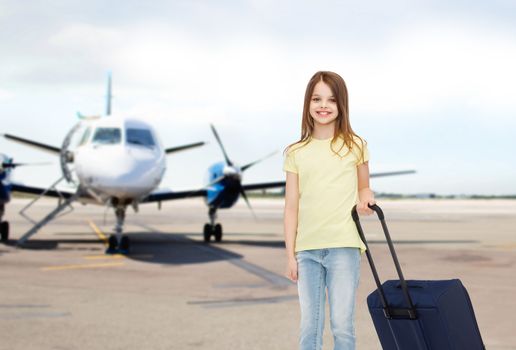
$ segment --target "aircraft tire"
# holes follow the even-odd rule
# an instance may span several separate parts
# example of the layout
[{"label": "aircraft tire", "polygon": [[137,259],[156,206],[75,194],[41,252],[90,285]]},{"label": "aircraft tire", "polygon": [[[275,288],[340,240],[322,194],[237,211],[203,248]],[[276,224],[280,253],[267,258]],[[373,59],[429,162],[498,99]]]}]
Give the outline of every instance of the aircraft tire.
[{"label": "aircraft tire", "polygon": [[206,223],[204,226],[203,232],[204,238],[204,242],[209,243],[210,241],[211,234],[212,228],[210,224]]},{"label": "aircraft tire", "polygon": [[7,242],[9,238],[9,223],[10,222],[4,221],[0,223],[1,239],[2,242]]},{"label": "aircraft tire", "polygon": [[109,239],[108,240],[108,247],[106,253],[110,254],[114,254],[117,250],[117,246],[118,244],[117,239],[115,235],[110,235]]},{"label": "aircraft tire", "polygon": [[223,233],[221,224],[217,223],[214,228],[214,234],[216,242],[221,242]]},{"label": "aircraft tire", "polygon": [[129,253],[130,247],[130,241],[129,237],[124,235],[125,236],[122,236],[120,244],[120,248],[121,252],[125,253],[125,254]]}]

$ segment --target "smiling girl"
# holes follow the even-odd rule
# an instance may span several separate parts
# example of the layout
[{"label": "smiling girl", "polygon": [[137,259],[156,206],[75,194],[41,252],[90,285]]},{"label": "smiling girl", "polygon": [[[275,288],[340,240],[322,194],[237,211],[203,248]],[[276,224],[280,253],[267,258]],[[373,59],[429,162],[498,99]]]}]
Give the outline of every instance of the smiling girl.
[{"label": "smiling girl", "polygon": [[373,193],[369,187],[368,151],[366,142],[353,132],[349,121],[348,94],[344,80],[336,73],[321,70],[311,78],[306,89],[302,119],[301,139],[285,148],[286,155],[283,169],[286,173],[284,220],[285,241],[287,256],[287,277],[297,283],[301,312],[299,345],[301,350],[316,350],[322,348],[322,339],[325,317],[326,288],[327,288],[330,313],[330,323],[334,341],[334,350],[346,350],[355,349],[355,332],[354,325],[355,295],[359,279],[360,255],[366,248],[360,238],[351,216],[352,207],[357,204],[358,213],[367,215],[372,214],[367,204],[375,204]]}]

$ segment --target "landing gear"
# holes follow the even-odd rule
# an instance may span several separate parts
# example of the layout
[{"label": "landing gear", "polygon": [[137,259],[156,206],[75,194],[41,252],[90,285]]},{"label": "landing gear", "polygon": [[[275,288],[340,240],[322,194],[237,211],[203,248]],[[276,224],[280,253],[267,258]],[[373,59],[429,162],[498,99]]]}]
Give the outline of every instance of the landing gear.
[{"label": "landing gear", "polygon": [[3,203],[1,204],[0,205],[0,240],[3,242],[7,242],[9,238],[9,222],[7,221],[1,221],[1,220],[3,217],[5,209],[5,205]]},{"label": "landing gear", "polygon": [[214,228],[214,234],[216,242],[221,242],[222,238],[222,228],[221,224],[217,223]]},{"label": "landing gear", "polygon": [[129,237],[124,235],[121,240],[120,243],[119,249],[121,254],[127,254],[129,253],[130,245],[130,241]]},{"label": "landing gear", "polygon": [[9,238],[9,222],[5,221],[3,221],[0,223],[0,227],[1,241],[3,242],[7,242]]},{"label": "landing gear", "polygon": [[108,242],[108,247],[106,250],[106,254],[128,254],[130,249],[130,241],[128,236],[122,235],[125,215],[126,206],[117,206],[115,209],[115,213],[117,221],[115,228],[115,235],[110,235]]},{"label": "landing gear", "polygon": [[113,254],[117,253],[118,243],[117,239],[115,235],[110,235],[108,242],[108,247],[106,251],[106,254]]},{"label": "landing gear", "polygon": [[212,228],[210,224],[206,223],[204,226],[203,233],[204,238],[204,242],[208,243],[210,240]]},{"label": "landing gear", "polygon": [[209,243],[212,235],[215,237],[215,241],[217,242],[221,242],[222,240],[223,233],[222,226],[220,223],[215,224],[216,216],[216,208],[214,207],[210,207],[209,211],[210,223],[206,223],[203,230],[204,242]]},{"label": "landing gear", "polygon": [[214,236],[216,242],[221,242],[222,240],[223,233],[222,229],[222,225],[218,223],[216,225],[212,225],[208,223],[206,223],[203,230],[204,242],[209,243],[212,235]]},{"label": "landing gear", "polygon": [[120,241],[120,245],[118,242],[118,238],[114,235],[110,235],[108,242],[108,247],[106,251],[107,254],[128,254],[130,250],[130,240],[128,236],[123,235]]}]

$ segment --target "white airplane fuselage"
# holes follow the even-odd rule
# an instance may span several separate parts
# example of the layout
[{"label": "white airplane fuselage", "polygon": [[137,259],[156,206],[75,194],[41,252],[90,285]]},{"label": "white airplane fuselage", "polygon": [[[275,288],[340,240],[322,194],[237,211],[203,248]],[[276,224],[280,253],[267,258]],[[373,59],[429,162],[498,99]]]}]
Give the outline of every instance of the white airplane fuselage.
[{"label": "white airplane fuselage", "polygon": [[154,129],[147,123],[138,119],[110,116],[90,121],[84,121],[85,130],[79,145],[74,151],[74,167],[81,186],[85,189],[89,189],[104,200],[115,197],[119,199],[130,200],[137,200],[147,195],[159,186],[166,169],[165,152]]}]

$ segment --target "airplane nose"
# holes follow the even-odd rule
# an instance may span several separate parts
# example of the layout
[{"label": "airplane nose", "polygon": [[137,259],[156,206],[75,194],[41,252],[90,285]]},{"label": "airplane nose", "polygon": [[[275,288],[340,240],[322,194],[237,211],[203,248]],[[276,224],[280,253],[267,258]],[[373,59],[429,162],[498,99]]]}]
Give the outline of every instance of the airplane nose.
[{"label": "airplane nose", "polygon": [[126,150],[122,153],[115,157],[107,157],[104,159],[103,166],[105,168],[104,175],[105,173],[104,179],[107,181],[111,180],[113,184],[120,183],[129,182],[132,180],[136,180],[140,178],[144,178],[146,173],[151,169],[155,167],[156,158],[148,154],[146,155],[141,152],[133,152],[130,150]]},{"label": "airplane nose", "polygon": [[110,195],[117,196],[131,196],[158,185],[163,172],[159,170],[165,167],[155,153],[151,149],[134,150],[121,148],[117,150],[109,150],[105,149],[101,152],[83,152],[76,161],[76,167],[79,177],[88,185]]}]

